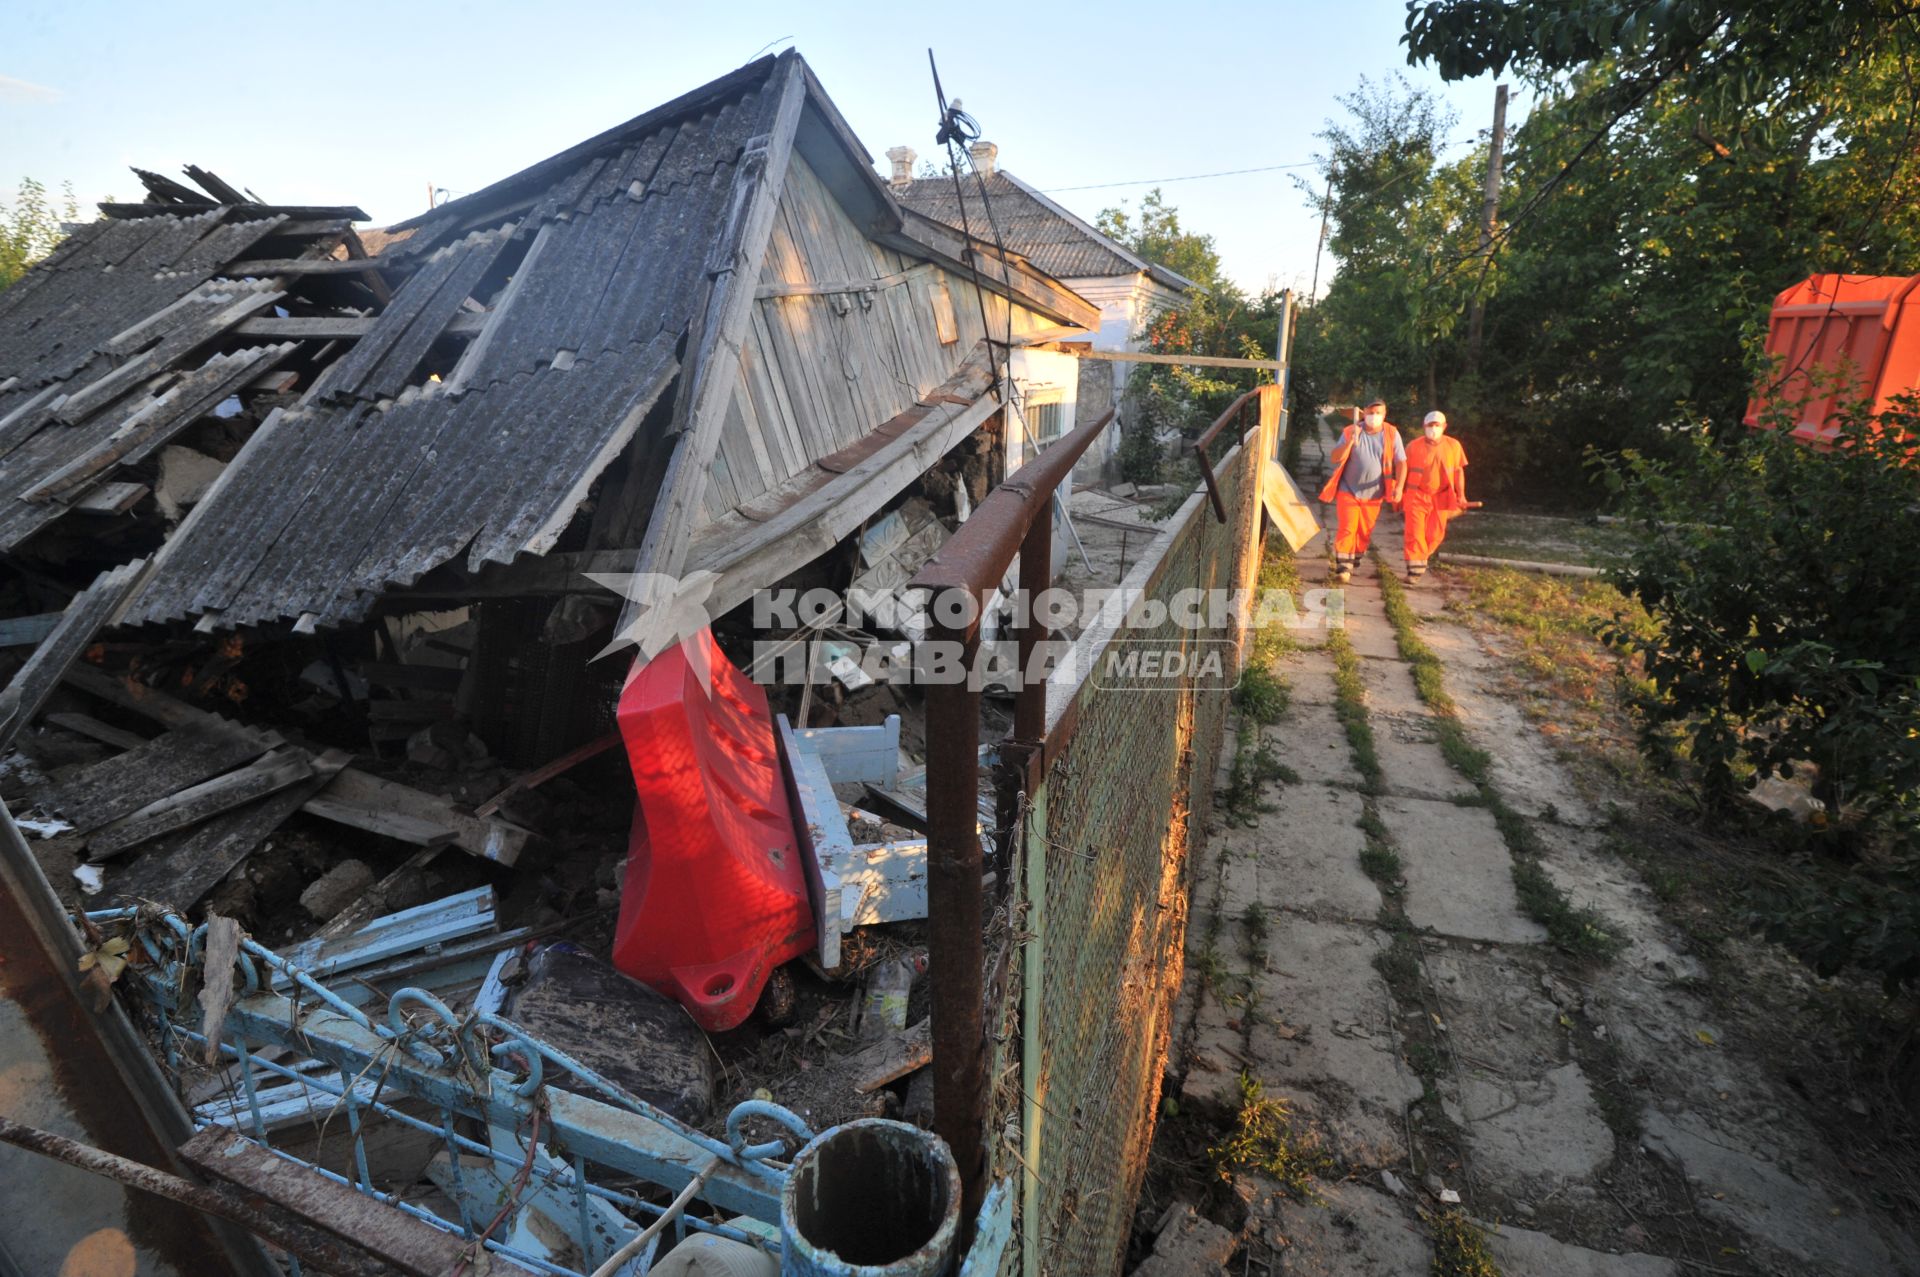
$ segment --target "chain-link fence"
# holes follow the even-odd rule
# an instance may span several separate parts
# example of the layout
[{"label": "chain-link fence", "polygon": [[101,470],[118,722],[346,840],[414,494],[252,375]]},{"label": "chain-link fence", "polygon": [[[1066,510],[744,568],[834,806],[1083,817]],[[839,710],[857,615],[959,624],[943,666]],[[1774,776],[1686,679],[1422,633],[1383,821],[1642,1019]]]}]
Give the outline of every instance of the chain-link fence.
[{"label": "chain-link fence", "polygon": [[1017,1164],[1006,1166],[1024,1185],[1017,1256],[1026,1277],[1111,1273],[1121,1266],[1146,1166],[1182,965],[1188,902],[1189,857],[1202,834],[1243,633],[1235,612],[1211,615],[1202,629],[1180,605],[1182,592],[1248,589],[1257,571],[1260,458],[1271,449],[1275,413],[1269,411],[1263,428],[1215,467],[1226,521],[1198,494],[1168,524],[1160,552],[1141,563],[1127,583],[1167,608],[1158,626],[1123,629],[1081,660],[1079,693],[1052,730],[1055,756],[1028,810],[1021,889],[1019,968],[1008,982],[1008,1003],[1018,1000],[1023,1053],[1018,1072],[1021,1143]]}]

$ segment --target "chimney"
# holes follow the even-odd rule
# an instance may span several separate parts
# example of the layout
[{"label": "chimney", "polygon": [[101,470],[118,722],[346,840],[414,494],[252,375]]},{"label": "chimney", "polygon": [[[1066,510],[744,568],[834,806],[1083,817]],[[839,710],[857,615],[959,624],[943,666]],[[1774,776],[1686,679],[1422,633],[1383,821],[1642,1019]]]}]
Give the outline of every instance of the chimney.
[{"label": "chimney", "polygon": [[906,146],[898,146],[889,149],[886,153],[892,167],[891,185],[897,188],[911,183],[914,177],[913,167],[918,154],[911,148]]},{"label": "chimney", "polygon": [[975,168],[982,176],[989,177],[994,174],[998,148],[996,144],[984,140],[975,142],[969,147]]}]

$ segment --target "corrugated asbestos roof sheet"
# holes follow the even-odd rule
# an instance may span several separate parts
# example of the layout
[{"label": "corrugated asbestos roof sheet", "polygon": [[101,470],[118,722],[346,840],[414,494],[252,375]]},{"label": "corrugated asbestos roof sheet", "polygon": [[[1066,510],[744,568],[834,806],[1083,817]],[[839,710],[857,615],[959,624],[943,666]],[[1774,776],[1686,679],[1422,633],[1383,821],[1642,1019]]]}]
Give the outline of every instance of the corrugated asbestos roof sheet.
[{"label": "corrugated asbestos roof sheet", "polygon": [[223,625],[246,625],[311,613],[323,624],[359,618],[386,587],[410,582],[465,551],[470,565],[508,561],[544,533],[554,534],[584,493],[585,482],[616,455],[672,372],[673,340],[661,337],[561,369],[547,367],[456,396],[440,390],[410,391],[386,407],[360,402],[285,410],[262,427],[159,557],[153,577],[123,620],[152,623],[212,611]]},{"label": "corrugated asbestos roof sheet", "polygon": [[962,178],[959,196],[951,177],[923,178],[893,189],[902,205],[954,228],[963,228],[984,242],[994,243],[996,230],[1004,247],[1027,258],[1036,268],[1060,279],[1131,275],[1145,270],[1173,288],[1193,288],[1191,280],[1145,261],[1002,170],[984,178],[986,200],[982,200],[981,181],[970,174]]},{"label": "corrugated asbestos roof sheet", "polygon": [[[152,577],[123,618],[128,623],[158,622],[206,612],[223,628],[307,616],[324,626],[362,617],[381,592],[464,555],[469,569],[549,549],[599,474],[619,453],[677,369],[677,348],[704,299],[708,258],[727,227],[739,159],[746,141],[766,131],[779,94],[764,75],[691,116],[667,121],[641,136],[615,131],[603,152],[584,157],[552,179],[517,225],[486,227],[452,240],[472,218],[471,205],[434,211],[411,238],[387,250],[416,267],[357,347],[331,367],[302,403],[262,427],[157,558]],[[512,239],[529,243],[490,318],[446,383],[393,395]]]},{"label": "corrugated asbestos roof sheet", "polygon": [[295,346],[283,342],[205,355],[236,324],[284,297],[271,280],[222,280],[235,261],[269,239],[303,252],[332,246],[348,229],[344,220],[309,220],[294,228],[287,216],[259,207],[214,206],[199,212],[183,204],[181,212],[85,224],[0,295],[0,550],[11,550],[62,515],[120,467],[143,461],[254,378],[286,359]]},{"label": "corrugated asbestos roof sheet", "polygon": [[96,221],[77,229],[44,261],[0,293],[0,384],[19,379],[0,399],[0,415],[47,385],[68,380],[95,356],[105,354],[112,339],[187,295],[286,221],[278,216],[229,223],[224,220],[231,210],[223,207],[195,216]]}]

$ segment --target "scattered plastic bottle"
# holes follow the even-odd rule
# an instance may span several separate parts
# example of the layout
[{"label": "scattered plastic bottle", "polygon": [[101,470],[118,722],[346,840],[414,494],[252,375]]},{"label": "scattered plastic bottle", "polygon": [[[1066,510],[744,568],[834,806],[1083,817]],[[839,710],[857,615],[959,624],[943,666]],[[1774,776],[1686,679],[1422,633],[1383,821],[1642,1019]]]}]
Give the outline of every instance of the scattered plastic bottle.
[{"label": "scattered plastic bottle", "polygon": [[859,1038],[866,1041],[876,1040],[905,1028],[908,1003],[914,976],[927,967],[926,954],[915,952],[880,963],[869,974],[862,1000]]}]

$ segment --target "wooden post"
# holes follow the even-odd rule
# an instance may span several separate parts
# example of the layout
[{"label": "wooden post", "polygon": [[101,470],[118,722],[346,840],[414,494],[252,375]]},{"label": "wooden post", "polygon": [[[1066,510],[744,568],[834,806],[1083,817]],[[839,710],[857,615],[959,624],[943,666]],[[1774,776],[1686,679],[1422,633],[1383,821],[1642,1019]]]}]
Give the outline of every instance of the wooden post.
[{"label": "wooden post", "polygon": [[1329,215],[1331,204],[1331,190],[1333,183],[1333,174],[1329,171],[1325,195],[1323,196],[1321,224],[1316,249],[1316,253],[1308,300],[1308,304],[1317,304],[1317,284],[1321,258],[1327,240]]},{"label": "wooden post", "polygon": [[1293,334],[1294,308],[1294,294],[1292,288],[1283,291],[1274,359],[1280,365],[1276,376],[1281,398],[1278,429],[1275,436],[1271,460],[1278,461],[1283,454],[1285,441],[1290,425],[1289,405],[1290,395],[1290,356]]},{"label": "wooden post", "polygon": [[[1497,217],[1502,170],[1505,120],[1509,89],[1505,83],[1496,87],[1496,101],[1484,187],[1480,248],[1482,259],[1482,282],[1490,265],[1494,225]],[[1470,312],[1468,369],[1477,368],[1482,343],[1484,312],[1484,298],[1477,291]]]}]

